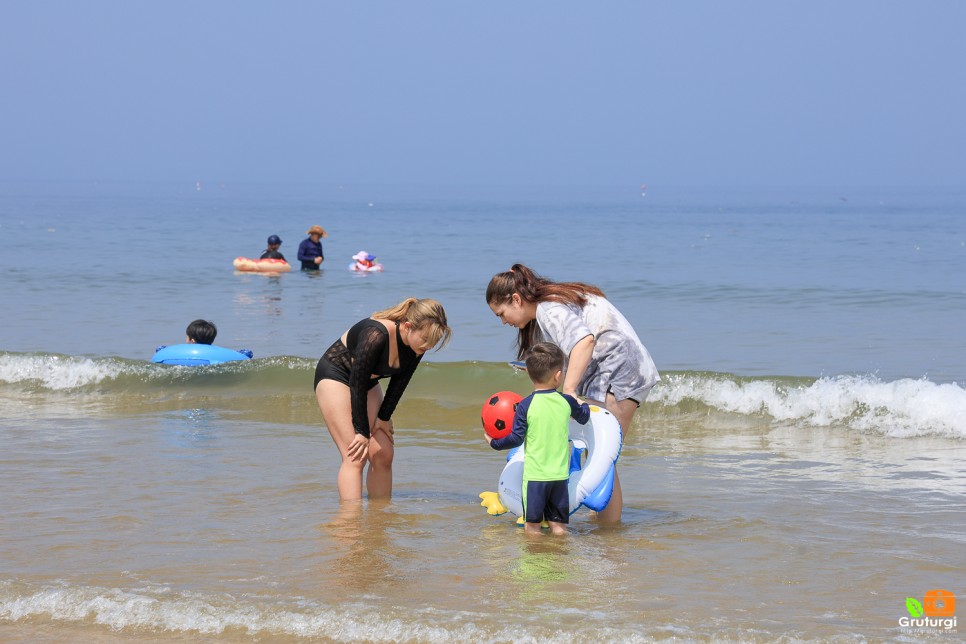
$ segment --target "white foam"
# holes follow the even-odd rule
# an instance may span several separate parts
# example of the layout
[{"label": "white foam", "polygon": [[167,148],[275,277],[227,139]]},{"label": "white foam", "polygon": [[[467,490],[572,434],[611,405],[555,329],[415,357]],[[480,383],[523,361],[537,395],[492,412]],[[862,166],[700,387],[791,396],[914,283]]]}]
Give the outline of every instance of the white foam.
[{"label": "white foam", "polygon": [[[356,603],[331,607],[292,597],[283,601],[194,593],[173,593],[164,589],[127,590],[59,585],[17,595],[12,584],[0,584],[0,620],[14,621],[41,618],[70,623],[94,623],[118,631],[131,629],[216,635],[232,630],[241,630],[249,634],[280,634],[301,637],[322,637],[338,641],[414,641],[437,642],[466,641],[491,642],[518,641],[544,641],[570,637],[575,634],[547,627],[537,634],[527,634],[518,623],[494,618],[492,614],[466,611],[442,614],[431,606],[418,610],[384,609],[374,613],[372,605]],[[645,635],[623,629],[589,626],[585,634],[588,639],[598,639],[606,632],[623,641],[646,641]]]},{"label": "white foam", "polygon": [[6,354],[0,356],[0,382],[11,383],[37,383],[50,390],[66,390],[98,383],[110,378],[114,378],[125,371],[125,366],[113,359],[94,359],[81,357],[48,355]]},{"label": "white foam", "polygon": [[873,376],[842,376],[818,379],[810,384],[791,386],[779,380],[768,379],[744,381],[731,377],[712,377],[701,375],[672,375],[665,378],[647,400],[674,406],[686,400],[696,400],[717,410],[747,415],[766,415],[781,421],[797,421],[810,426],[840,426],[897,437],[935,435],[956,438],[966,438],[966,389],[956,383],[938,384],[925,379],[902,379],[886,383]]}]

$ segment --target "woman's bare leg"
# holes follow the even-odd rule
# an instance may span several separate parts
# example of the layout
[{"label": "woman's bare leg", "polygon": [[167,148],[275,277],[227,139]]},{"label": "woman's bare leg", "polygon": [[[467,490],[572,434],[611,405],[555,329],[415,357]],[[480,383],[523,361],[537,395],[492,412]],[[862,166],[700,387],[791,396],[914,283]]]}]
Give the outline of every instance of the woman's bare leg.
[{"label": "woman's bare leg", "polygon": [[347,456],[347,449],[355,434],[351,416],[351,406],[348,386],[337,381],[325,379],[320,381],[316,389],[316,398],[327,428],[340,453],[342,460],[337,479],[340,500],[345,501],[362,499],[362,472],[367,460],[352,461]]},{"label": "woman's bare leg", "polygon": [[[392,491],[392,469],[394,454],[394,447],[389,437],[382,431],[377,431],[372,436],[369,447],[369,467],[366,478],[367,491],[370,499],[391,497]],[[368,402],[370,426],[375,422],[376,415],[383,399],[381,388],[377,386],[369,391]]]},{"label": "woman's bare leg", "polygon": [[[613,394],[608,393],[605,407],[615,415],[621,426],[622,434],[625,438],[633,420],[634,415],[638,408],[638,404],[634,401],[629,399],[617,401]],[[614,475],[614,487],[611,499],[607,506],[596,515],[600,524],[619,524],[622,517],[622,491],[615,464]]]}]

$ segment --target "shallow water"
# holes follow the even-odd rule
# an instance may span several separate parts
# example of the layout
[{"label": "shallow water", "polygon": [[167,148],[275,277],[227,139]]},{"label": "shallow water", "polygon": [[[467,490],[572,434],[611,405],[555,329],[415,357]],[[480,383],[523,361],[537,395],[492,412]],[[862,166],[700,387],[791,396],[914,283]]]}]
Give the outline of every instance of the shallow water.
[{"label": "shallow water", "polygon": [[[291,389],[273,371],[153,367],[155,382],[131,377],[62,391],[22,384],[3,386],[4,451],[0,465],[1,554],[9,572],[0,585],[0,616],[10,638],[178,638],[414,641],[567,639],[640,641],[661,638],[752,640],[898,637],[906,598],[935,587],[961,590],[966,449],[961,438],[934,435],[908,439],[852,429],[841,421],[822,426],[706,407],[692,398],[675,405],[659,400],[646,403],[621,453],[620,468],[627,508],[619,528],[598,527],[584,509],[575,514],[568,538],[527,539],[509,516],[490,517],[479,504],[478,492],[495,489],[504,457],[485,446],[478,423],[479,403],[458,384],[476,382],[490,390],[519,389],[524,378],[503,365],[425,365],[398,415],[394,497],[389,503],[337,504],[337,453],[312,406],[310,387]],[[444,398],[431,397],[438,378],[457,383]],[[292,366],[298,382],[311,376],[311,363]],[[668,374],[666,389],[697,375]]]}]

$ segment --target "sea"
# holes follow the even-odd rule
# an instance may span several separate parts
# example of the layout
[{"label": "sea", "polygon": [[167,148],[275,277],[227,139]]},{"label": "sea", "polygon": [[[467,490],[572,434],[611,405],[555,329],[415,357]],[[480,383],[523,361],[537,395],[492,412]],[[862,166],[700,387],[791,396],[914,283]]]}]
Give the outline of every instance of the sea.
[{"label": "sea", "polygon": [[[0,289],[0,640],[7,642],[649,642],[961,641],[966,616],[966,190],[890,188],[752,188],[616,187],[323,185],[200,181],[140,182],[0,182]],[[495,490],[506,457],[483,442],[480,407],[493,392],[531,390],[526,374],[513,369],[515,330],[501,325],[483,300],[487,281],[517,261],[554,280],[598,285],[635,327],[663,376],[626,430],[619,463],[625,506],[620,526],[600,525],[584,507],[573,514],[569,536],[527,538],[510,515],[489,516],[479,494]],[[454,332],[450,345],[425,357],[394,416],[396,449],[392,500],[340,504],[335,481],[340,457],[322,421],[312,390],[314,367],[323,350],[354,322],[412,295],[442,301]],[[218,346],[252,350],[255,359],[204,367],[151,364],[156,346],[183,342],[186,325],[198,317],[215,322]],[[235,272],[233,258],[258,256],[274,233],[290,261],[310,225],[325,227],[323,270],[272,275]],[[937,590],[957,598],[964,623],[916,616],[916,603],[934,610]],[[358,250],[375,254],[384,272],[361,274],[347,270]]]}]

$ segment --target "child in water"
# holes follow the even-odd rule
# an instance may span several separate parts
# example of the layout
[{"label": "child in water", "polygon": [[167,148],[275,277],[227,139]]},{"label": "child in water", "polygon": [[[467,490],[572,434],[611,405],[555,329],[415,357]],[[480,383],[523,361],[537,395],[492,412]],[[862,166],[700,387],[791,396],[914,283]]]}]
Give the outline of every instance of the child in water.
[{"label": "child in water", "polygon": [[212,322],[201,319],[197,319],[190,323],[186,329],[186,343],[191,344],[200,344],[211,345],[217,334],[217,328]]},{"label": "child in water", "polygon": [[368,272],[382,270],[382,265],[375,262],[376,256],[371,254],[364,250],[362,250],[355,254],[352,258],[355,262],[349,266],[350,270],[365,272]]},{"label": "child in water", "polygon": [[571,396],[559,393],[557,389],[561,381],[565,358],[562,350],[552,343],[536,343],[528,353],[526,359],[527,373],[536,389],[517,404],[511,433],[504,437],[496,439],[484,434],[491,447],[498,450],[508,449],[524,444],[525,452],[522,490],[526,532],[540,534],[542,520],[547,520],[552,532],[557,535],[566,534],[569,521],[569,468],[570,458],[568,425],[571,417],[583,425],[591,418],[588,403],[579,403]]}]

